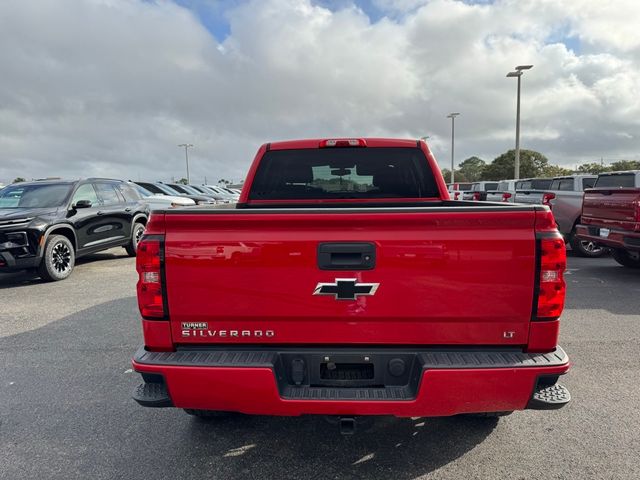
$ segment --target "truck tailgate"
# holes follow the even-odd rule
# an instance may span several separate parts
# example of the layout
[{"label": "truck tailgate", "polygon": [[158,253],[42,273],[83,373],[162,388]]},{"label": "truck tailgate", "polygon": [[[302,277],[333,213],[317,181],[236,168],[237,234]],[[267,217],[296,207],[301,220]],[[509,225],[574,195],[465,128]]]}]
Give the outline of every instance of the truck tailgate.
[{"label": "truck tailgate", "polygon": [[[510,345],[527,343],[534,291],[535,261],[534,210],[497,211],[453,208],[393,212],[336,210],[316,211],[240,211],[189,213],[182,211],[166,215],[165,263],[167,296],[174,342],[180,344],[247,343],[296,344],[331,344]],[[319,268],[318,251],[319,243],[361,242],[374,245],[375,266],[368,270],[324,270]],[[332,294],[316,295],[320,284],[337,285],[338,279],[348,279],[352,289],[363,284],[377,286],[370,295],[356,295],[355,300],[339,300]]]},{"label": "truck tailgate", "polygon": [[619,188],[617,189],[592,189],[587,191],[584,198],[583,207],[582,220],[584,224],[588,225],[594,222],[600,224],[619,228],[627,230],[633,230],[638,223],[637,212],[639,208],[640,196],[640,190],[636,188]]}]

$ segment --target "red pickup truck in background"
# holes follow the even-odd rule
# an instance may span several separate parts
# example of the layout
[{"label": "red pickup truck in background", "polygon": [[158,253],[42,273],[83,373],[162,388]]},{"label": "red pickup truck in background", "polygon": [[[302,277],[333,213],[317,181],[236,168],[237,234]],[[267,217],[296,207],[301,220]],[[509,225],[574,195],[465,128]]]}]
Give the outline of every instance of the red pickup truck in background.
[{"label": "red pickup truck in background", "polygon": [[556,380],[570,368],[567,355],[557,344],[564,294],[565,247],[548,207],[451,200],[436,162],[424,141],[375,139],[281,141],[262,146],[255,157],[236,208],[177,208],[152,213],[137,254],[138,294],[145,344],[133,357],[133,367],[145,380],[134,392],[134,400],[148,407],[178,407],[200,417],[223,411],[268,415],[321,414],[339,416],[343,431],[350,432],[356,415],[439,416],[472,413],[499,415],[516,410],[560,408],[571,396]]},{"label": "red pickup truck in background", "polygon": [[581,225],[577,225],[577,237],[584,241],[591,241],[603,246],[610,247],[612,256],[617,262],[626,267],[635,268],[640,268],[640,171],[622,171],[599,175],[592,189],[585,190],[581,220]]}]

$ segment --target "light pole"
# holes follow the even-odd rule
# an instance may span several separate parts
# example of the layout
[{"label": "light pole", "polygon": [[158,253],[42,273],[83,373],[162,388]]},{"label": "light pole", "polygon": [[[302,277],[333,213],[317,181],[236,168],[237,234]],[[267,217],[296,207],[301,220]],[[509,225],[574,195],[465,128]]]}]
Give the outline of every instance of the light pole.
[{"label": "light pole", "polygon": [[189,164],[188,155],[188,148],[190,148],[194,146],[193,144],[188,144],[184,143],[186,144],[181,144],[177,145],[180,147],[184,147],[185,151],[186,168],[187,178],[187,184],[190,184]]},{"label": "light pole", "polygon": [[451,170],[450,183],[453,184],[454,182],[454,149],[455,127],[455,117],[461,113],[453,112],[446,116],[451,119]]},{"label": "light pole", "polygon": [[514,179],[519,179],[520,163],[520,101],[521,83],[521,79],[524,70],[532,69],[533,65],[522,65],[515,67],[515,71],[510,72],[505,76],[510,77],[517,77],[517,101],[516,124],[516,135],[515,158]]}]

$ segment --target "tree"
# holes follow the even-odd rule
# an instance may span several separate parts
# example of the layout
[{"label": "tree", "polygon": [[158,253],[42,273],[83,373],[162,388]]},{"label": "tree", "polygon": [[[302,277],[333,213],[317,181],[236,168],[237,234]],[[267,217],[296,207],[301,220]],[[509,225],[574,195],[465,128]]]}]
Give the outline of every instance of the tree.
[{"label": "tree", "polygon": [[640,169],[640,161],[632,160],[620,160],[622,161],[612,162],[611,167],[611,171],[635,170]]},{"label": "tree", "polygon": [[578,172],[582,173],[593,174],[599,174],[605,172],[610,171],[610,167],[604,165],[600,163],[594,162],[592,163],[588,163],[582,164],[578,166]]},{"label": "tree", "polygon": [[223,179],[221,179],[217,182],[220,184],[227,185],[233,183],[229,180]]},{"label": "tree", "polygon": [[468,181],[473,182],[478,181],[481,179],[483,172],[486,167],[486,162],[475,156],[471,156],[473,157],[468,158],[459,164],[459,171],[462,176]]},{"label": "tree", "polygon": [[[467,182],[469,181],[460,170],[455,170],[454,177],[454,181],[457,182]],[[450,183],[451,181],[451,173],[450,169],[442,169],[442,174],[446,183]]]},{"label": "tree", "polygon": [[13,183],[25,182],[26,180],[25,178],[21,177],[17,177],[13,180],[12,184]]},{"label": "tree", "polygon": [[[502,154],[493,160],[490,164],[485,167],[481,176],[482,180],[498,180],[511,179],[514,177],[515,163],[515,150],[512,149]],[[548,160],[543,154],[530,150],[520,150],[520,178],[528,178],[537,177],[545,175],[545,169],[549,169]]]},{"label": "tree", "polygon": [[565,168],[555,165],[547,165],[544,169],[542,175],[544,177],[556,177],[570,175],[573,173],[573,170]]},{"label": "tree", "polygon": [[186,185],[188,184],[188,180],[184,177],[180,179],[175,183],[180,184]]}]

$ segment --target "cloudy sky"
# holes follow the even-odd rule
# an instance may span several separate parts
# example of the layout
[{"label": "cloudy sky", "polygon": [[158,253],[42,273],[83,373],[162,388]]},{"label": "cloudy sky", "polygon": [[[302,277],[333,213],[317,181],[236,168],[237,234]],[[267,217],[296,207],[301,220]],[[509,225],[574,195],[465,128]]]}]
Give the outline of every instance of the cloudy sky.
[{"label": "cloudy sky", "polygon": [[476,155],[490,160],[514,145],[516,80],[504,75],[517,64],[534,64],[523,80],[522,146],[543,152],[554,162],[568,167],[584,161],[640,158],[640,2],[636,0],[505,0],[485,1],[425,0],[5,0],[0,2],[0,183],[17,177],[94,176],[159,180],[185,177],[184,156],[177,143],[195,143],[190,155],[192,182],[242,178],[257,148],[263,142],[294,138],[349,136],[385,136],[415,138],[426,135],[442,166],[449,158],[450,126],[446,113],[461,112],[456,122],[456,159]]}]

